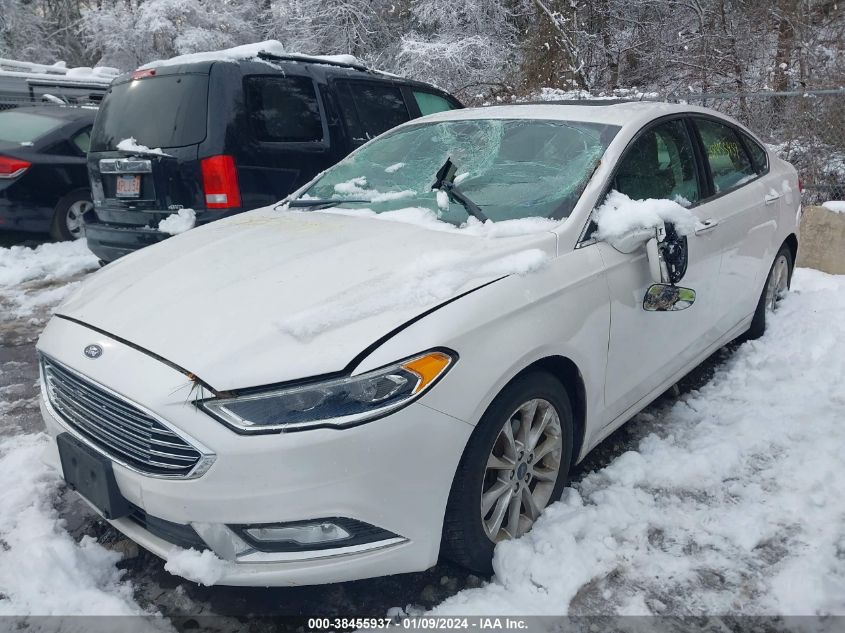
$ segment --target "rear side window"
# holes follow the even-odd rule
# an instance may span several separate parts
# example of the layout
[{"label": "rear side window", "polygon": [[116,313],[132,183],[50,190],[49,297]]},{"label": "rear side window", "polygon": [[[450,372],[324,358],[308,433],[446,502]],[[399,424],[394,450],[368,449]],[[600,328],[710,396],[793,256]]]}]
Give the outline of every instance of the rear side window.
[{"label": "rear side window", "polygon": [[685,123],[680,119],[676,119],[658,125],[644,132],[627,151],[620,164],[613,188],[634,200],[657,199],[670,199],[687,206],[699,200],[699,190],[692,144]]},{"label": "rear side window", "polygon": [[273,142],[318,142],[323,140],[324,134],[322,119],[313,81],[307,77],[285,76],[254,76],[246,78],[245,86],[248,112],[254,134],[258,140]]},{"label": "rear side window", "polygon": [[117,144],[124,139],[134,138],[137,143],[152,148],[181,147],[200,143],[205,139],[206,131],[208,84],[208,74],[179,74],[175,75],[162,75],[134,80],[112,86],[98,112],[91,138],[91,151],[107,151],[115,149]]},{"label": "rear side window", "polygon": [[695,121],[701,137],[712,175],[716,194],[741,185],[755,178],[757,174],[735,131],[730,127],[712,120],[696,118]]},{"label": "rear side window", "polygon": [[[360,131],[367,139],[372,138],[396,126],[409,120],[410,116],[399,88],[390,84],[384,83],[351,81],[347,83],[352,104],[343,104],[347,122],[351,120],[349,106],[353,107],[360,127]],[[353,137],[359,137],[353,126],[352,133]]]},{"label": "rear side window", "polygon": [[421,112],[422,116],[435,113],[454,109],[454,106],[446,99],[439,95],[421,91],[414,90],[413,94],[417,104]]},{"label": "rear side window", "polygon": [[30,143],[63,125],[62,120],[38,114],[30,113],[19,110],[8,110],[0,112],[0,141],[14,143]]},{"label": "rear side window", "polygon": [[749,151],[756,170],[758,174],[765,173],[768,169],[768,155],[764,148],[755,140],[745,133],[740,132],[740,135]]}]

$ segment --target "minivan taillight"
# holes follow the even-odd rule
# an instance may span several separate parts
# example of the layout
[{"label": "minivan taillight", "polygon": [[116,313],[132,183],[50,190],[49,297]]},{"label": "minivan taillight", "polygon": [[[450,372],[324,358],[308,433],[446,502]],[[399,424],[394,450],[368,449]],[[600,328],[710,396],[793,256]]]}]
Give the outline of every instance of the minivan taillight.
[{"label": "minivan taillight", "polygon": [[0,156],[0,179],[10,179],[15,178],[23,174],[31,165],[31,163],[26,161],[10,157]]},{"label": "minivan taillight", "polygon": [[202,159],[201,166],[206,207],[212,209],[219,209],[240,207],[241,203],[236,167],[233,157],[229,155],[220,155]]}]

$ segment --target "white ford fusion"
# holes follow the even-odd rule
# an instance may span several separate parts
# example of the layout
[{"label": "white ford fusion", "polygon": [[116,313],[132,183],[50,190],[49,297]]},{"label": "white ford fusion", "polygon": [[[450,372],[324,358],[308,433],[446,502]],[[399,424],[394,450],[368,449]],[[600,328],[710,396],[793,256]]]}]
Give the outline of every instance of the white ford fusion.
[{"label": "white ford fusion", "polygon": [[413,121],[374,139],[281,204],[209,224],[122,259],[92,276],[59,308],[38,342],[43,385],[42,412],[53,441],[47,456],[71,485],[112,525],[180,570],[185,549],[210,550],[219,560],[215,581],[235,585],[292,585],[338,581],[427,569],[443,554],[470,568],[489,573],[495,543],[523,535],[563,490],[570,470],[589,450],[723,344],[741,335],[761,336],[769,313],[788,286],[796,251],[800,193],[795,169],[772,154],[743,126],[705,109],[655,103],[509,106],[442,113]]}]

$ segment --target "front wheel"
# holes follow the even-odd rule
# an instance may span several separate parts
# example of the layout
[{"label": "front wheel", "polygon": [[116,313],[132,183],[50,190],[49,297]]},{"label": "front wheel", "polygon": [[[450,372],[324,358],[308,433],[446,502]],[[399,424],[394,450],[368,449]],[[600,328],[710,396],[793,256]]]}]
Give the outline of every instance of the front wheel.
[{"label": "front wheel", "polygon": [[756,310],[746,337],[751,340],[759,338],[765,333],[767,317],[775,311],[779,302],[789,289],[793,266],[791,250],[784,244],[778,252],[770,269],[768,277],[757,306]]},{"label": "front wheel", "polygon": [[494,547],[499,542],[521,536],[529,530],[547,506],[559,499],[568,477],[573,447],[573,427],[571,406],[564,386],[550,374],[536,372],[519,377],[507,386],[491,404],[471,437],[457,470],[447,506],[443,534],[443,551],[447,557],[472,570],[485,574],[491,574]]}]

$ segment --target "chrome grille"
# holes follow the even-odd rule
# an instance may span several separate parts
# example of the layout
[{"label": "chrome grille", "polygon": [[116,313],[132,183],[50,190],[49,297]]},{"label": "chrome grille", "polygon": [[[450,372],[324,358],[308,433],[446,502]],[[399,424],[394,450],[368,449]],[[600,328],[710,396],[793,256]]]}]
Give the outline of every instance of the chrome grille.
[{"label": "chrome grille", "polygon": [[53,360],[42,356],[42,373],[49,402],[62,420],[81,436],[114,460],[143,473],[159,476],[178,477],[196,476],[202,473],[192,472],[206,456],[173,431],[138,407]]}]

